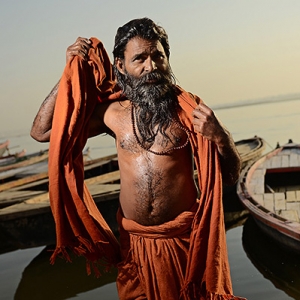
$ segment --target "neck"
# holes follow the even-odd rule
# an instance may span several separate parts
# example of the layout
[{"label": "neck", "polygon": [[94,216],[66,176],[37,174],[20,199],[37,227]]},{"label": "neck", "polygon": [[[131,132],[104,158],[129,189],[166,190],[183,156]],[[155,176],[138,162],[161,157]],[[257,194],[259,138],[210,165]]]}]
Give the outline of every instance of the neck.
[{"label": "neck", "polygon": [[[169,142],[175,146],[173,146],[168,148],[161,151],[155,151],[151,150],[151,148],[155,141],[155,139],[158,133],[158,128],[151,138],[141,140],[138,134],[135,122],[135,109],[133,104],[131,107],[131,116],[133,131],[136,140],[139,146],[143,149],[154,154],[159,155],[167,155],[171,153],[172,151],[177,150],[184,148],[188,144],[189,140],[189,130],[184,127],[180,122],[175,119],[177,118],[173,118],[172,122],[175,127],[180,129],[185,132],[186,136],[186,140],[185,143],[178,145],[173,143],[172,139],[165,132],[164,134],[166,141],[170,141],[165,144],[169,144]],[[180,140],[181,138],[173,136],[173,138]]]}]

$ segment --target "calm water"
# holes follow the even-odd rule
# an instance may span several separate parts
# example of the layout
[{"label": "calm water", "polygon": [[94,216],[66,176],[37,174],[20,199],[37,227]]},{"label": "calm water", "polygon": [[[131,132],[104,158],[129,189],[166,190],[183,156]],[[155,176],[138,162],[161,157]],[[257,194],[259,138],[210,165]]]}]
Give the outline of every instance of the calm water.
[{"label": "calm water", "polygon": [[[116,276],[115,270],[99,279],[86,276],[85,271],[85,261],[76,257],[71,265],[57,259],[55,266],[49,266],[49,252],[42,247],[32,249],[18,250],[0,255],[0,298],[4,300],[13,299],[47,300],[74,299],[118,299],[114,281]],[[250,300],[272,299],[273,300],[300,299],[300,258],[284,251],[270,241],[262,234],[249,218],[246,223],[228,230],[227,235],[228,250],[234,291],[235,294],[246,297]],[[300,98],[299,100],[277,103],[217,110],[216,113],[222,121],[232,133],[235,140],[247,138],[257,135],[263,137],[269,145],[266,150],[268,151],[275,147],[276,143],[285,144],[290,137],[296,142],[300,143]],[[8,136],[0,133],[0,140],[11,139],[11,147],[15,146],[15,152],[25,147],[29,153],[48,148],[46,144],[42,145],[31,140],[26,132],[19,132]],[[114,141],[108,137],[92,138],[87,144],[91,149],[91,156],[96,157],[114,152]]]}]

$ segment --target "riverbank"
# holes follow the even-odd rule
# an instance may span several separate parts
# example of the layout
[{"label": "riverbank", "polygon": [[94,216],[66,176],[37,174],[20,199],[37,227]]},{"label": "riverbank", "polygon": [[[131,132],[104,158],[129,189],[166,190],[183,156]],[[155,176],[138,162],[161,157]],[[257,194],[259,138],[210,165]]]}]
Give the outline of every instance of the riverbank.
[{"label": "riverbank", "polygon": [[[50,266],[47,255],[51,254],[44,250],[44,246],[32,249],[18,250],[0,255],[0,292],[2,300],[21,299],[49,299],[53,300],[62,299],[102,299],[106,300],[117,299],[116,289],[113,281],[114,273],[104,284],[100,281],[95,282],[93,278],[86,277],[84,264],[77,267],[73,264],[63,262],[62,266]],[[266,249],[266,253],[278,252],[280,257],[269,256],[274,260],[263,267],[266,272],[261,273],[260,263],[265,263],[266,259],[257,263],[257,254],[253,260],[253,249],[244,249],[244,224],[239,226],[230,228],[226,233],[229,259],[231,269],[232,281],[235,294],[245,297],[249,300],[268,299],[276,300],[297,299],[292,293],[294,288],[290,278],[284,274],[284,268],[279,269],[279,275],[271,267],[280,265],[287,266],[286,258],[288,254],[272,246]],[[215,111],[218,116],[230,131],[236,141],[257,135],[263,137],[268,143],[267,152],[276,146],[277,142],[284,144],[291,138],[296,142],[300,143],[300,108],[299,101],[295,100],[282,103],[262,104],[257,106],[229,108]],[[0,135],[0,141],[9,138],[12,146],[17,144],[21,148],[26,148],[29,154],[47,148],[47,144],[41,144],[34,141],[29,137],[29,131],[21,130],[13,136]],[[90,139],[87,145],[91,150],[91,154],[94,158],[107,155],[115,152],[114,140],[107,136]],[[300,277],[300,267],[299,259],[295,258],[289,265],[294,266],[293,270],[288,268],[288,273],[292,272],[295,284]],[[258,253],[265,253],[265,249],[260,247],[262,243],[251,237],[248,244],[258,248]],[[40,255],[42,251],[47,254],[42,260]],[[256,228],[249,230],[256,234]],[[287,280],[289,284],[283,284]]]}]

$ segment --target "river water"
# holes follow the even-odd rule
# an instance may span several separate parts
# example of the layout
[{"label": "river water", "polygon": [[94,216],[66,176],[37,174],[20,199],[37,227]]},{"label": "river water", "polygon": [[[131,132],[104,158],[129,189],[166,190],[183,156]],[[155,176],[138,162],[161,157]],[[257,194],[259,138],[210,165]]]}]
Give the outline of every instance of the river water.
[{"label": "river water", "polygon": [[[80,258],[74,258],[71,264],[58,259],[54,266],[49,265],[49,253],[45,247],[38,247],[9,252],[0,255],[0,299],[5,300],[15,299],[22,300],[29,300],[94,299],[112,300],[118,298],[115,284],[116,270],[98,279],[85,274],[85,262]],[[250,300],[273,300],[300,299],[300,257],[287,252],[279,247],[262,234],[250,217],[245,223],[229,228],[226,233],[229,259],[234,293]],[[300,144],[300,99],[290,101],[286,101],[249,106],[235,107],[228,109],[216,109],[216,113],[230,131],[236,141],[257,135],[264,138],[268,144],[266,151],[270,151],[277,143],[284,144],[290,139]],[[20,131],[9,136],[0,133],[0,141],[9,138],[12,146],[17,145],[22,148],[26,148],[29,154],[47,148],[47,144],[39,144],[33,141],[26,132]],[[88,142],[93,158],[115,152],[113,140],[106,136],[93,138]]]}]

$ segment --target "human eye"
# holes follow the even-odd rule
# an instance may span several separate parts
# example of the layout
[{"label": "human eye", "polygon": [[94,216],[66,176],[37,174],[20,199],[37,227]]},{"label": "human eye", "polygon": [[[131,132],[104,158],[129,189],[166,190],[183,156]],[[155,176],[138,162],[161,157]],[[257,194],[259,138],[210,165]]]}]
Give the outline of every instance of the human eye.
[{"label": "human eye", "polygon": [[154,54],[154,59],[159,60],[164,60],[165,59],[165,55],[161,52],[159,51]]},{"label": "human eye", "polygon": [[133,58],[133,62],[143,62],[145,60],[145,56],[143,55],[138,55]]}]

